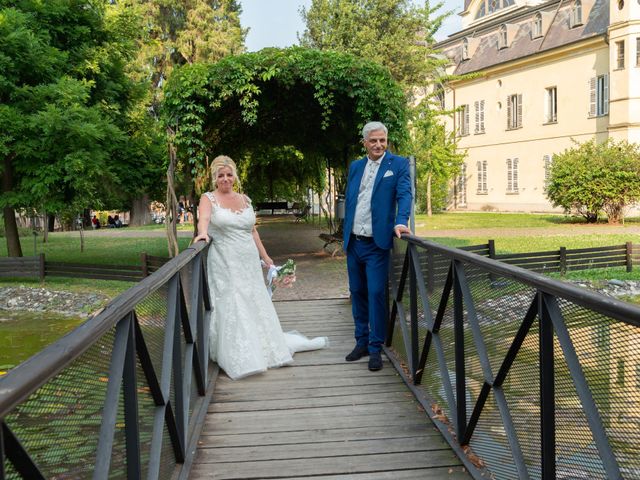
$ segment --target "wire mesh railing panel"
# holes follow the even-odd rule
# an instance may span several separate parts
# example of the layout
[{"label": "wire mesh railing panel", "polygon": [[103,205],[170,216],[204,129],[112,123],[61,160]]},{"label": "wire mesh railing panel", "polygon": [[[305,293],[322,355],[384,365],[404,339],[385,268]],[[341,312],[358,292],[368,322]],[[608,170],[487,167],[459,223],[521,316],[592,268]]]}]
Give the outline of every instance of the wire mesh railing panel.
[{"label": "wire mesh railing panel", "polygon": [[[207,389],[202,373],[208,366],[208,352],[197,351],[194,342],[204,337],[208,327],[204,298],[206,277],[199,267],[195,276],[188,265],[200,262],[204,244],[190,247],[158,271],[121,295],[96,316],[0,379],[1,458],[4,462],[3,479],[41,478],[62,479],[109,478],[173,478],[195,450],[196,437],[190,428],[200,428],[189,421],[205,411],[208,400],[202,396]],[[187,291],[182,296],[179,278],[182,267]]]},{"label": "wire mesh railing panel", "polygon": [[[560,300],[559,306],[571,340],[613,452],[618,462],[623,478],[640,478],[640,328],[610,318],[597,312]],[[595,449],[589,426],[584,418],[577,419],[571,414],[583,412],[584,408],[577,399],[571,375],[565,365],[556,374],[557,405],[556,409],[557,427],[562,436],[558,438],[558,462],[570,469],[581,467],[592,474],[591,478],[605,478],[597,450]],[[556,350],[562,352],[562,346],[556,345]],[[577,444],[583,447],[575,452]]]},{"label": "wire mesh railing panel", "polygon": [[[513,460],[513,455],[507,434],[503,425],[499,410],[495,400],[494,394],[490,393],[487,399],[470,444],[474,454],[481,458],[481,464],[494,474],[494,478],[499,479],[515,479],[519,478],[518,472]],[[469,390],[469,396],[475,400],[477,397],[471,387]]]},{"label": "wire mesh railing panel", "polygon": [[[58,375],[52,378],[15,409],[5,420],[7,424],[29,453],[47,478],[92,478],[105,395],[109,376],[110,359],[115,335],[112,330],[101,338],[88,350]],[[20,478],[15,470],[9,469],[8,479]],[[5,459],[5,468],[9,462]]]},{"label": "wire mesh railing panel", "polygon": [[[594,479],[640,478],[640,364],[637,359],[640,348],[640,311],[637,307],[509,265],[411,237],[408,244],[410,272],[405,272],[400,304],[404,317],[398,316],[394,325],[393,345],[405,367],[403,373],[415,384],[414,393],[425,392],[421,401],[440,430],[470,469],[479,468],[477,478]],[[400,266],[407,261],[399,253],[394,256],[396,268],[391,270],[397,284]],[[406,366],[414,364],[418,357],[420,362],[414,376]]]}]

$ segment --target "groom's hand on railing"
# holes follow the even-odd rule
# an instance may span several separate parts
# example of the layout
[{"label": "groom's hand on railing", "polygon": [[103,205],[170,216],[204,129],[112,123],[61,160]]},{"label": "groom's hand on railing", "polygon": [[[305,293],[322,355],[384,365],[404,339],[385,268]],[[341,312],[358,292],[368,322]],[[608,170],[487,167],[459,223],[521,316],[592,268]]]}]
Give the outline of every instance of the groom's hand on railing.
[{"label": "groom's hand on railing", "polygon": [[405,233],[410,234],[412,233],[410,229],[406,226],[402,225],[396,225],[394,228],[395,233],[398,238],[401,238],[402,234]]}]

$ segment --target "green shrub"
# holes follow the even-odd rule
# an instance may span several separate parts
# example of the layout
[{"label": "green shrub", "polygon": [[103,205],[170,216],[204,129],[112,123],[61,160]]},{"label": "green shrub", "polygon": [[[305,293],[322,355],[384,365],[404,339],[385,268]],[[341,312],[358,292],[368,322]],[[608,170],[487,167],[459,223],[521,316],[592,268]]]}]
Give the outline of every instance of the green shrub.
[{"label": "green shrub", "polygon": [[554,156],[546,192],[547,196],[555,207],[562,207],[565,211],[575,213],[584,217],[591,223],[596,222],[600,213],[604,210],[610,223],[620,223],[627,208],[640,199],[640,147],[636,144],[609,139],[605,142],[599,143],[594,139]]}]

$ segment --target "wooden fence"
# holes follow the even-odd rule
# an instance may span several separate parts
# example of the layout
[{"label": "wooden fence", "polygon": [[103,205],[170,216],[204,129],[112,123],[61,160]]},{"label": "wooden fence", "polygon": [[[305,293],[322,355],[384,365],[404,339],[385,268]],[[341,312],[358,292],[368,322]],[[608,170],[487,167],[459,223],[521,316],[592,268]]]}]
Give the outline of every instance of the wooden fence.
[{"label": "wooden fence", "polygon": [[0,258],[0,277],[21,277],[38,278],[42,281],[47,276],[81,278],[137,282],[159,269],[163,265],[170,260],[169,258],[152,256],[142,252],[140,264],[136,265],[115,265],[46,261],[44,253],[34,257]]},{"label": "wooden fence", "polygon": [[562,246],[558,250],[539,252],[533,252],[514,254],[502,254],[496,255],[494,241],[490,239],[487,247],[489,252],[488,257],[540,273],[555,272],[564,274],[569,271],[617,267],[625,267],[627,272],[631,272],[634,264],[640,264],[640,244],[634,244],[630,242],[620,245],[575,249],[568,249]]},{"label": "wooden fence", "polygon": [[[640,245],[629,242],[621,245],[576,249],[568,249],[561,246],[559,250],[510,254],[495,254],[495,240],[489,240],[487,244],[461,247],[461,249],[540,273],[557,272],[563,274],[569,271],[616,267],[625,267],[628,272],[632,271],[634,264],[640,264]],[[0,277],[26,277],[44,280],[45,276],[69,277],[137,282],[160,268],[169,258],[153,256],[142,252],[139,265],[115,265],[57,262],[46,261],[43,253],[36,257],[0,258]],[[432,263],[432,259],[426,257],[424,261],[432,272],[446,274],[446,267],[439,268],[438,262]]]}]

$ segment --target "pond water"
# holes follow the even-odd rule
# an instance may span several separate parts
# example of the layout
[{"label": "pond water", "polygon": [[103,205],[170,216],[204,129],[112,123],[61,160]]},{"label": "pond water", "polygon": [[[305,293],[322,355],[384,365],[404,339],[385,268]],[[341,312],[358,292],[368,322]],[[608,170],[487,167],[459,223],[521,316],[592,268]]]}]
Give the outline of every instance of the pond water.
[{"label": "pond water", "polygon": [[86,320],[80,317],[72,317],[49,312],[36,312],[0,310],[0,375],[20,363],[24,361],[61,337]]}]

